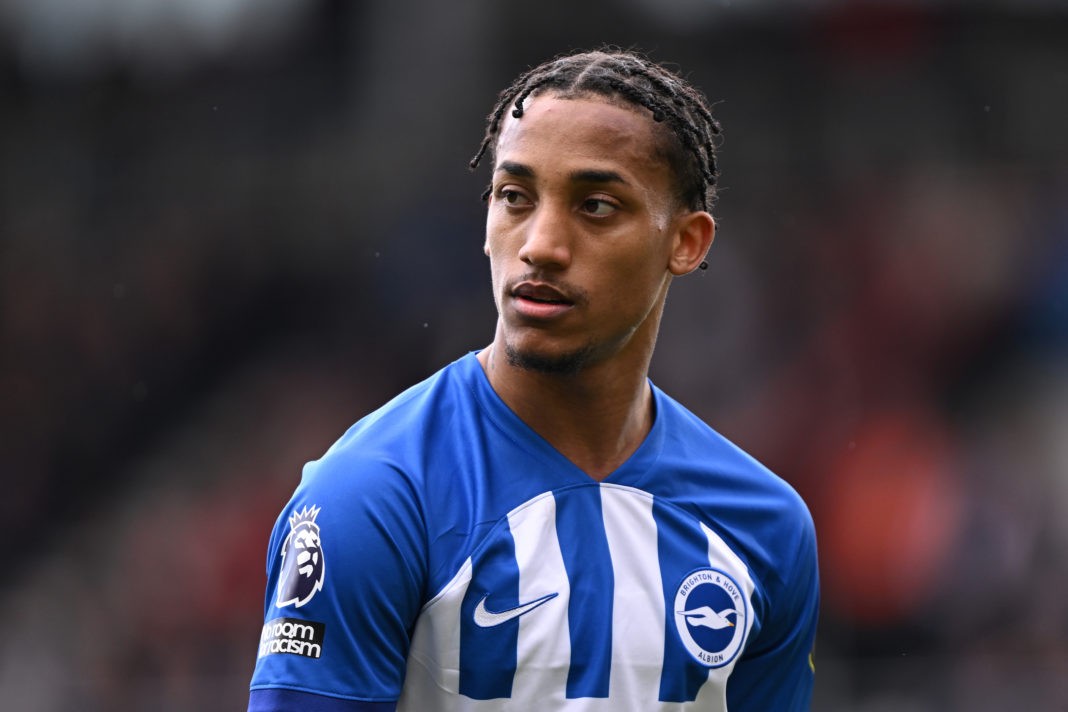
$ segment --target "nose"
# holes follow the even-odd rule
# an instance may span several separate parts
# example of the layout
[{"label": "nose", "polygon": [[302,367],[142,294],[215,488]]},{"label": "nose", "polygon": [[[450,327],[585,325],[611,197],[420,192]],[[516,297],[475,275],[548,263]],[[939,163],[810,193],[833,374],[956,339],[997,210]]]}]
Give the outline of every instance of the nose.
[{"label": "nose", "polygon": [[556,205],[554,201],[543,200],[533,211],[526,223],[524,241],[517,255],[524,262],[532,266],[563,269],[569,266],[572,256],[570,214],[566,206]]}]

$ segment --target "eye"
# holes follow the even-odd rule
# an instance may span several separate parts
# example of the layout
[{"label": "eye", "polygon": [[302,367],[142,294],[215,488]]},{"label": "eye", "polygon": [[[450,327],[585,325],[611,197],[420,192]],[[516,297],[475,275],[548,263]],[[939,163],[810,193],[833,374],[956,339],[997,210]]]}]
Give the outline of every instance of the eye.
[{"label": "eye", "polygon": [[617,206],[613,203],[607,200],[598,198],[589,198],[582,203],[581,210],[587,214],[596,217],[606,217],[612,214],[617,210]]},{"label": "eye", "polygon": [[503,202],[507,207],[524,207],[530,203],[529,199],[520,191],[510,187],[503,187],[497,191],[497,198]]}]

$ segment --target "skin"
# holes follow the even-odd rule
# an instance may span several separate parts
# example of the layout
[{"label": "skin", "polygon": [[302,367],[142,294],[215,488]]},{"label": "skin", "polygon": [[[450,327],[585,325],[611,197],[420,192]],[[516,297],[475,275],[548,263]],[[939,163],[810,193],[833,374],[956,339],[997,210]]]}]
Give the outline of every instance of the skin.
[{"label": "skin", "polygon": [[516,414],[591,478],[604,480],[634,452],[648,433],[654,416],[647,376],[667,292],[674,277],[696,270],[711,245],[716,227],[710,214],[682,207],[674,197],[674,178],[667,163],[657,155],[658,127],[647,113],[597,96],[566,98],[550,93],[529,99],[522,118],[507,117],[499,133],[488,208],[485,251],[490,261],[493,292],[499,316],[493,343],[478,355],[493,388]]}]

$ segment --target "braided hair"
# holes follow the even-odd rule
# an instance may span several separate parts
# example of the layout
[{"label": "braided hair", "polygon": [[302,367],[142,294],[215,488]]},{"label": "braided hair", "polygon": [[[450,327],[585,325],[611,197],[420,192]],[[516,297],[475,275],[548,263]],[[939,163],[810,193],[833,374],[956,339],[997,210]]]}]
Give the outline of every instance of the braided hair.
[{"label": "braided hair", "polygon": [[519,118],[524,114],[524,102],[536,93],[551,92],[566,98],[594,95],[622,101],[651,112],[653,120],[668,128],[667,159],[677,178],[678,199],[687,209],[709,211],[716,197],[717,170],[715,148],[721,129],[711,112],[706,98],[680,76],[634,52],[610,49],[559,56],[523,73],[502,93],[488,118],[483,141],[469,165],[474,170],[488,150],[492,156],[505,111],[511,106],[512,117]]}]

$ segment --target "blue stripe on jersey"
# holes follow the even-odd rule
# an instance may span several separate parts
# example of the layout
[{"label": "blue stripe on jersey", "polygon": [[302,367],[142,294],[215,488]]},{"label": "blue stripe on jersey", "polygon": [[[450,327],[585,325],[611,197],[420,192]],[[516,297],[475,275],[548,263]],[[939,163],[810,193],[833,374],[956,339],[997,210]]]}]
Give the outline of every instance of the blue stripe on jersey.
[{"label": "blue stripe on jersey", "polygon": [[586,487],[580,492],[573,491],[557,499],[557,536],[569,581],[570,597],[568,609],[571,655],[566,691],[566,698],[608,698],[611,667],[614,576],[603,520],[599,487]]},{"label": "blue stripe on jersey", "polygon": [[[475,623],[475,609],[485,597],[485,608],[491,611],[503,611],[519,606],[519,572],[515,554],[515,544],[510,534],[492,537],[493,545],[476,555],[473,562],[472,579],[461,604],[459,692],[471,698],[481,700],[511,697],[513,679],[517,668],[519,620],[515,618],[489,628],[482,628]],[[497,526],[508,526],[506,519]]]},{"label": "blue stripe on jersey", "polygon": [[[669,505],[663,505],[659,498],[654,500],[653,515],[658,524],[658,546],[665,605],[664,609],[665,623],[664,658],[659,699],[665,702],[683,702],[694,701],[702,685],[708,681],[710,669],[698,663],[688,652],[679,637],[675,621],[674,604],[678,587],[689,573],[709,564],[708,540],[697,524]],[[659,526],[663,519],[672,519],[674,526]]]}]

